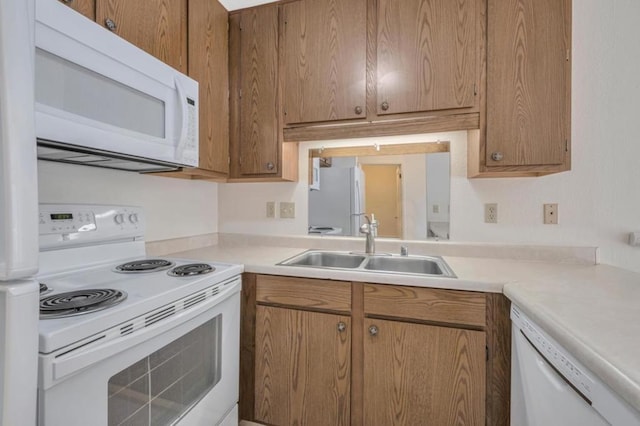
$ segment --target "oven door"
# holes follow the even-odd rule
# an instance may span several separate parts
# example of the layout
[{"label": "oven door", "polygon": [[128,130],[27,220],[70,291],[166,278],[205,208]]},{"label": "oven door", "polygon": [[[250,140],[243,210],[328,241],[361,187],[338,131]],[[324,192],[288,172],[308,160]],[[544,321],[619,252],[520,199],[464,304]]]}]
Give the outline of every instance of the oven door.
[{"label": "oven door", "polygon": [[38,424],[42,426],[60,425],[71,426],[115,426],[132,424],[193,426],[198,425],[217,425],[235,411],[238,400],[239,353],[240,277],[226,282],[219,294],[168,316],[149,326],[134,327],[134,331],[117,338],[104,337],[70,351],[63,349],[53,353],[39,355]]}]

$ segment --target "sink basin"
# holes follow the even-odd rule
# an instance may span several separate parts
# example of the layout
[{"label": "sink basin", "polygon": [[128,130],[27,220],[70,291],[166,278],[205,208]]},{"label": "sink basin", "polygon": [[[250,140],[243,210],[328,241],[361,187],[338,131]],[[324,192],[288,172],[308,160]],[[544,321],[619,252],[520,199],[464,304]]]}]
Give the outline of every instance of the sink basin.
[{"label": "sink basin", "polygon": [[305,266],[325,268],[338,268],[349,269],[358,268],[366,258],[364,255],[338,252],[318,251],[307,251],[283,262],[279,265],[296,266]]},{"label": "sink basin", "polygon": [[356,270],[361,272],[406,274],[455,278],[455,274],[441,257],[425,256],[371,255],[357,253],[315,250],[309,250],[284,261],[277,265]]},{"label": "sink basin", "polygon": [[417,274],[436,275],[446,275],[437,260],[428,258],[422,257],[412,257],[406,256],[394,257],[376,256],[370,258],[364,267],[367,270]]}]

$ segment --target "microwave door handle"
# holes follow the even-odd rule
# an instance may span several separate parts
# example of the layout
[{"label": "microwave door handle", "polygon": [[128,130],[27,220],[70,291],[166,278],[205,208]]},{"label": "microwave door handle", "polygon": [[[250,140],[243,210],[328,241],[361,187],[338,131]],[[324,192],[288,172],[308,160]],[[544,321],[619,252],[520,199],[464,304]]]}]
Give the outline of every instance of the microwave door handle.
[{"label": "microwave door handle", "polygon": [[187,101],[182,84],[179,80],[179,77],[175,77],[175,85],[179,100],[181,115],[181,127],[179,139],[176,149],[176,156],[178,159],[182,159],[185,146],[187,142],[188,116],[187,105]]}]

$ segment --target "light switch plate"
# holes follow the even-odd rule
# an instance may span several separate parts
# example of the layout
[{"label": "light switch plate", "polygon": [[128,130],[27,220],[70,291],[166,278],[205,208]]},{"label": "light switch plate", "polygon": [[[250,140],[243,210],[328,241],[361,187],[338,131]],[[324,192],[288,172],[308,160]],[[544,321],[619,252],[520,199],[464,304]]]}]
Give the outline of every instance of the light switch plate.
[{"label": "light switch plate", "polygon": [[275,218],[275,201],[268,201],[266,204],[266,217],[269,218]]},{"label": "light switch plate", "polygon": [[291,219],[295,218],[295,203],[293,202],[280,202],[280,213],[279,217],[282,218],[286,218]]}]

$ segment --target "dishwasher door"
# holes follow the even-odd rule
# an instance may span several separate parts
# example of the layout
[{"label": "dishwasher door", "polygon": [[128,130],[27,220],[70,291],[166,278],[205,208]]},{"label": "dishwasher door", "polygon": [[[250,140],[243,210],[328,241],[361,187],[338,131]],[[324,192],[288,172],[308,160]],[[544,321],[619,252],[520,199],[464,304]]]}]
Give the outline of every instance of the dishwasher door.
[{"label": "dishwasher door", "polygon": [[512,378],[511,401],[511,425],[526,426],[600,426],[609,424],[557,371],[537,350],[514,323],[512,331]]}]

